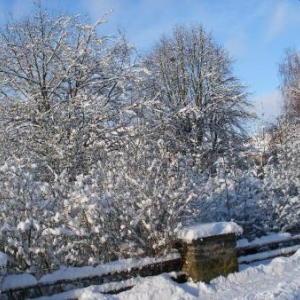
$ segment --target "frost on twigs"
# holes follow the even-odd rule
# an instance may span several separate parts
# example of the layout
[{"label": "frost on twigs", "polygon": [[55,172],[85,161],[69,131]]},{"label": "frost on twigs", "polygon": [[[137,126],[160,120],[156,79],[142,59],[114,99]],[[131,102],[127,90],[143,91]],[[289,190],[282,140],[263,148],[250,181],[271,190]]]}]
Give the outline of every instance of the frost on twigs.
[{"label": "frost on twigs", "polygon": [[[288,227],[292,216],[297,216],[297,181],[290,172],[288,175],[278,168],[265,170],[265,180],[256,177],[244,153],[248,148],[247,136],[243,130],[242,121],[251,118],[245,88],[232,74],[230,56],[200,27],[177,27],[170,38],[163,38],[147,57],[139,58],[123,36],[104,36],[98,33],[102,22],[93,25],[78,16],[51,17],[46,11],[42,10],[20,21],[13,20],[0,31],[0,250],[9,255],[9,268],[13,271],[45,272],[63,265],[93,265],[101,262],[136,256],[154,256],[171,251],[172,240],[181,227],[196,222],[236,221],[253,234],[271,229]],[[290,153],[279,152],[278,160],[282,159]],[[290,184],[286,190],[281,188],[287,180]]]},{"label": "frost on twigs", "polygon": [[[91,264],[133,256],[158,255],[169,251],[171,239],[185,214],[193,215],[197,209],[190,206],[199,193],[201,177],[197,177],[199,156],[193,153],[173,137],[172,125],[162,118],[164,108],[154,95],[146,93],[148,80],[152,73],[133,57],[131,48],[123,38],[110,38],[99,36],[94,26],[81,22],[77,16],[53,18],[43,11],[30,18],[10,24],[9,30],[1,32],[0,86],[1,112],[0,125],[3,130],[0,175],[0,239],[3,250],[11,256],[10,268],[15,271],[42,272],[57,268],[61,265],[78,265]],[[175,149],[182,149],[186,154],[176,153]]]}]

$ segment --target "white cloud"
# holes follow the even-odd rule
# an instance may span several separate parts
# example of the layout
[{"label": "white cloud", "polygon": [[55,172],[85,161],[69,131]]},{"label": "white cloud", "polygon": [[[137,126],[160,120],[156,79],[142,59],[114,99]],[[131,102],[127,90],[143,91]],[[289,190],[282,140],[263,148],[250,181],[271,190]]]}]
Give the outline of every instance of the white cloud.
[{"label": "white cloud", "polygon": [[280,0],[271,2],[276,6],[272,6],[270,2],[269,11],[271,12],[271,16],[268,23],[266,31],[266,41],[270,41],[276,38],[281,35],[287,30],[296,24],[300,24],[300,14],[299,5],[300,5],[299,1],[295,1]]},{"label": "white cloud", "polygon": [[267,39],[270,40],[282,33],[288,24],[289,16],[289,10],[290,10],[286,1],[281,1],[283,2],[277,3],[275,10],[273,10],[273,14],[270,20],[267,31]]}]

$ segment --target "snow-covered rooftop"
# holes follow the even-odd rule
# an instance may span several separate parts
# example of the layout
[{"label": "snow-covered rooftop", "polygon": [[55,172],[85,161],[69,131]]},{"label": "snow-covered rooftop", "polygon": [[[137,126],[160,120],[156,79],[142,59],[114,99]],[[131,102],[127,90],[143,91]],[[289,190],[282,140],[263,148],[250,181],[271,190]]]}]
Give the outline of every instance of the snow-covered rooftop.
[{"label": "snow-covered rooftop", "polygon": [[213,222],[215,223],[210,223],[194,225],[195,226],[187,227],[183,228],[178,232],[177,237],[188,242],[201,238],[205,238],[206,237],[219,235],[233,233],[237,235],[239,235],[243,233],[243,229],[238,225],[234,222]]}]

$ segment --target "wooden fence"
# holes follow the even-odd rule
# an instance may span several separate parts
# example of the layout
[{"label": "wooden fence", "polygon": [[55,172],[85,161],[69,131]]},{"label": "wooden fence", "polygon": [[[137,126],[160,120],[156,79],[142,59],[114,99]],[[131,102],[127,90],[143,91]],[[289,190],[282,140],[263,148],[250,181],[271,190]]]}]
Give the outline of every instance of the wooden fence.
[{"label": "wooden fence", "polygon": [[[113,262],[103,265],[83,267],[74,267],[61,269],[45,275],[38,279],[32,274],[7,275],[2,277],[0,272],[0,299],[17,300],[40,297],[45,295],[50,296],[72,289],[83,288],[92,285],[99,285],[103,286],[103,293],[115,293],[129,289],[137,283],[136,278],[156,275],[176,271],[179,275],[182,270],[189,272],[190,270],[184,268],[187,263],[189,264],[189,257],[192,253],[192,261],[201,254],[202,261],[197,262],[201,272],[207,273],[210,269],[202,270],[203,266],[208,264],[210,258],[204,253],[210,253],[214,252],[212,258],[215,263],[217,252],[222,256],[228,252],[228,242],[231,238],[230,235],[221,235],[217,237],[210,237],[194,241],[187,245],[191,249],[184,254],[174,253],[164,257],[158,258],[135,259]],[[300,247],[300,235],[289,236],[287,235],[270,240],[267,239],[242,245],[238,243],[234,254],[239,264],[247,264],[280,256],[288,256],[294,254]],[[216,272],[215,277],[224,274]],[[105,283],[119,282],[114,284],[105,285]],[[188,277],[183,274],[183,279]],[[233,237],[233,248],[235,244]],[[228,258],[224,257],[227,262]]]},{"label": "wooden fence", "polygon": [[268,240],[243,246],[238,246],[237,249],[238,260],[239,264],[247,264],[268,259],[271,259],[280,256],[289,256],[293,254],[300,249],[300,235],[293,235],[295,236],[278,237],[278,239],[269,241]]},{"label": "wooden fence", "polygon": [[[38,281],[33,275],[29,274],[9,275],[5,276],[0,284],[1,288],[0,299],[19,300],[23,299],[40,297],[44,295],[48,296],[63,292],[68,289],[73,289],[86,287],[92,285],[99,285],[107,283],[126,280],[138,276],[143,277],[156,275],[167,272],[178,271],[181,269],[182,261],[181,256],[177,253],[159,258],[149,258],[136,260],[132,259],[119,261],[93,267],[72,267],[58,270],[50,274],[44,275]],[[131,286],[123,287],[122,285],[121,290],[107,290],[106,293],[113,293],[133,287]]]}]

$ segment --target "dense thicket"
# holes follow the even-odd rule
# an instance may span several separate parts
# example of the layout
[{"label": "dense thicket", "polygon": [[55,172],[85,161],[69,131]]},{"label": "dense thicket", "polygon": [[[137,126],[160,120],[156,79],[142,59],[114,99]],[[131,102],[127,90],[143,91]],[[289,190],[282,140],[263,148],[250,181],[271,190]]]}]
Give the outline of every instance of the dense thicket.
[{"label": "dense thicket", "polygon": [[[244,226],[249,236],[274,230],[295,228],[292,220],[298,216],[291,208],[297,201],[298,181],[294,180],[295,170],[285,173],[292,137],[285,133],[285,144],[277,143],[273,154],[275,163],[258,166],[249,159],[249,141],[243,129],[243,122],[251,117],[246,89],[232,73],[232,64],[225,50],[214,42],[201,26],[176,27],[171,35],[162,37],[146,56],[139,60],[123,36],[104,36],[100,34],[102,20],[93,25],[77,16],[52,16],[40,8],[35,15],[19,21],[12,21],[0,30],[0,163],[0,250],[10,255],[10,270],[28,270],[35,271],[67,265],[91,264],[129,256],[158,255],[170,250],[171,242],[181,225],[202,221],[235,220]],[[287,180],[289,189],[282,188]]]}]

